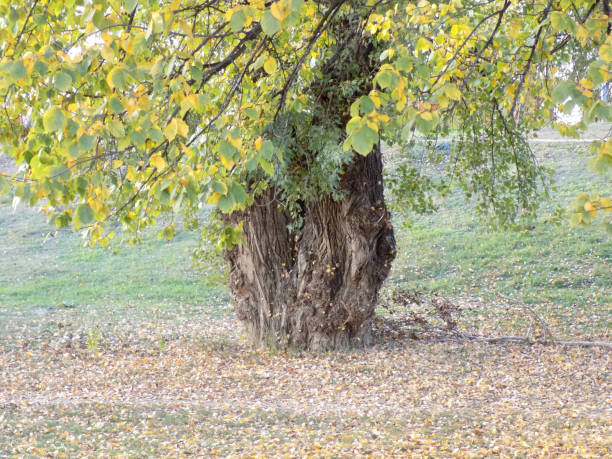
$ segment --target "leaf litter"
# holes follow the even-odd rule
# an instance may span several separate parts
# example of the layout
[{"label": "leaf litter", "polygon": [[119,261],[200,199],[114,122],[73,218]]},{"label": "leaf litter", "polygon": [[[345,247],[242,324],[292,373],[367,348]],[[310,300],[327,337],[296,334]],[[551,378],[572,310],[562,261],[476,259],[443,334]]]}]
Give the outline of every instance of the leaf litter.
[{"label": "leaf litter", "polygon": [[[612,420],[610,389],[610,356],[609,349],[446,341],[408,334],[379,335],[375,347],[330,353],[310,353],[252,350],[246,343],[234,318],[202,316],[198,320],[169,324],[162,321],[138,324],[138,329],[120,329],[88,339],[68,339],[62,334],[42,338],[13,336],[2,341],[0,357],[0,457],[42,456],[137,457],[147,456],[266,457],[408,457],[437,456],[456,457],[609,457]],[[386,329],[382,321],[373,326]]]}]

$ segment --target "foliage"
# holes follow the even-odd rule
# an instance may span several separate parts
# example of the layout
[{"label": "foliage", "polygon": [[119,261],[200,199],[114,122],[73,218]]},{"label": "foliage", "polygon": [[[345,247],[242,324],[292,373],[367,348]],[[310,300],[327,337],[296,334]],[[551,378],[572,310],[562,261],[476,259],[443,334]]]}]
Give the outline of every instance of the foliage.
[{"label": "foliage", "polygon": [[[577,127],[559,126],[568,135],[595,119],[611,120],[611,106],[597,95],[610,79],[609,66],[612,59],[608,2],[599,0],[533,0],[525,2],[460,0],[377,2],[370,0],[351,1],[253,0],[248,2],[180,0],[87,0],[51,1],[34,0],[18,3],[4,1],[0,5],[1,28],[0,91],[3,101],[0,129],[3,150],[16,159],[21,168],[14,177],[0,176],[0,193],[13,189],[17,197],[31,206],[40,202],[54,224],[87,230],[92,242],[108,243],[114,233],[110,222],[118,220],[126,229],[136,231],[154,223],[162,212],[192,211],[213,204],[222,214],[245,208],[264,187],[278,187],[278,201],[290,209],[328,192],[339,198],[337,182],[343,166],[355,152],[366,156],[381,139],[391,144],[406,142],[416,131],[427,136],[454,135],[453,164],[446,174],[477,199],[479,211],[497,215],[502,225],[535,209],[543,189],[538,180],[547,176],[534,161],[524,137],[548,119],[556,107],[566,112],[579,105],[583,117]],[[573,220],[585,224],[600,210],[609,210],[609,197],[581,197]],[[612,163],[612,141],[594,145],[594,167],[605,171]],[[228,247],[240,240],[240,227],[226,227],[218,234],[221,246]],[[369,55],[364,63],[355,59],[355,39],[369,43]],[[330,63],[342,63],[342,79],[330,71]],[[351,113],[340,113],[336,101],[348,101]],[[174,226],[164,228],[162,237],[173,237]],[[580,54],[584,67],[572,64],[575,54]],[[407,186],[418,195],[426,190]],[[413,181],[415,175],[407,173],[403,179]]]}]

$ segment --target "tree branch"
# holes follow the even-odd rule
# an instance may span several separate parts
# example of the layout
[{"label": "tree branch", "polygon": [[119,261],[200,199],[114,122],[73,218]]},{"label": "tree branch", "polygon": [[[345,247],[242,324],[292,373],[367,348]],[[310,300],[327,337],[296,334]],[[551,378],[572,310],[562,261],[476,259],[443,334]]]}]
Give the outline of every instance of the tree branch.
[{"label": "tree branch", "polygon": [[320,21],[315,30],[304,52],[280,92],[280,97],[277,109],[274,117],[275,121],[283,107],[289,90],[306,58],[310,53],[313,47],[329,24],[331,20],[337,13],[346,0],[338,0],[326,13]]},{"label": "tree branch", "polygon": [[524,70],[521,75],[520,80],[518,85],[510,112],[510,117],[514,119],[514,116],[518,100],[528,73],[530,69],[536,49],[539,43],[539,41],[544,25],[543,23],[547,18],[551,8],[553,4],[553,0],[550,0],[542,14],[539,20],[539,26],[536,35],[534,39],[534,44],[530,47],[531,51],[526,65]]}]

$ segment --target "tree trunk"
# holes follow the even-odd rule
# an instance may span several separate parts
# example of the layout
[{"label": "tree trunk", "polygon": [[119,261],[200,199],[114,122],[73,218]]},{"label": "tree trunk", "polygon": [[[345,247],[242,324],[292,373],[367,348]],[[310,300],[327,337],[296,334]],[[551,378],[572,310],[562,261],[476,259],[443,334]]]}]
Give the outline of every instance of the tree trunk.
[{"label": "tree trunk", "polygon": [[258,347],[286,347],[315,350],[326,350],[342,348],[350,344],[365,345],[371,343],[371,328],[379,290],[388,273],[395,254],[395,241],[389,213],[386,208],[383,195],[381,151],[379,147],[366,157],[356,155],[343,173],[340,186],[347,194],[339,201],[333,201],[329,196],[308,204],[303,213],[303,225],[296,235],[287,230],[289,216],[278,208],[271,189],[257,197],[254,206],[231,218],[242,222],[246,242],[225,253],[230,267],[230,284],[235,310],[253,344]]}]

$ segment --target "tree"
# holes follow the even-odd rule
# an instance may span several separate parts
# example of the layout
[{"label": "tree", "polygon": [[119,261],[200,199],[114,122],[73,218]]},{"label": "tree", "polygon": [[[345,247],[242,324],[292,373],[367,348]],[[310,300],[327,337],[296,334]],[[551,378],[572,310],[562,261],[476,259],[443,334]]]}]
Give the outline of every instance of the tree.
[{"label": "tree", "polygon": [[[609,1],[589,0],[474,1],[470,0],[395,1],[373,0],[173,0],[30,0],[19,4],[2,1],[0,88],[3,101],[0,130],[3,148],[21,166],[14,178],[0,177],[0,186],[32,206],[39,202],[52,223],[86,231],[92,243],[109,243],[115,222],[134,232],[154,223],[161,213],[181,211],[192,220],[202,205],[216,206],[217,240],[229,264],[229,280],[236,311],[255,344],[330,350],[352,341],[367,342],[378,292],[396,252],[393,231],[383,195],[381,142],[404,145],[417,134],[428,139],[453,136],[446,181],[460,184],[482,213],[494,215],[502,225],[534,211],[546,184],[546,173],[536,162],[525,137],[549,118],[555,106],[567,111],[578,104],[584,117],[578,127],[558,126],[569,135],[595,118],[611,120],[610,105],[598,98],[598,89],[609,81],[612,56]],[[397,188],[412,193],[406,199],[421,211],[427,196],[441,187],[432,180],[405,168]],[[601,209],[611,208],[607,198],[582,196],[573,219],[585,224]],[[604,170],[612,163],[612,140],[595,145],[594,167]],[[573,50],[581,50],[582,67],[572,65]],[[171,238],[175,226],[169,225],[161,233]]]}]

